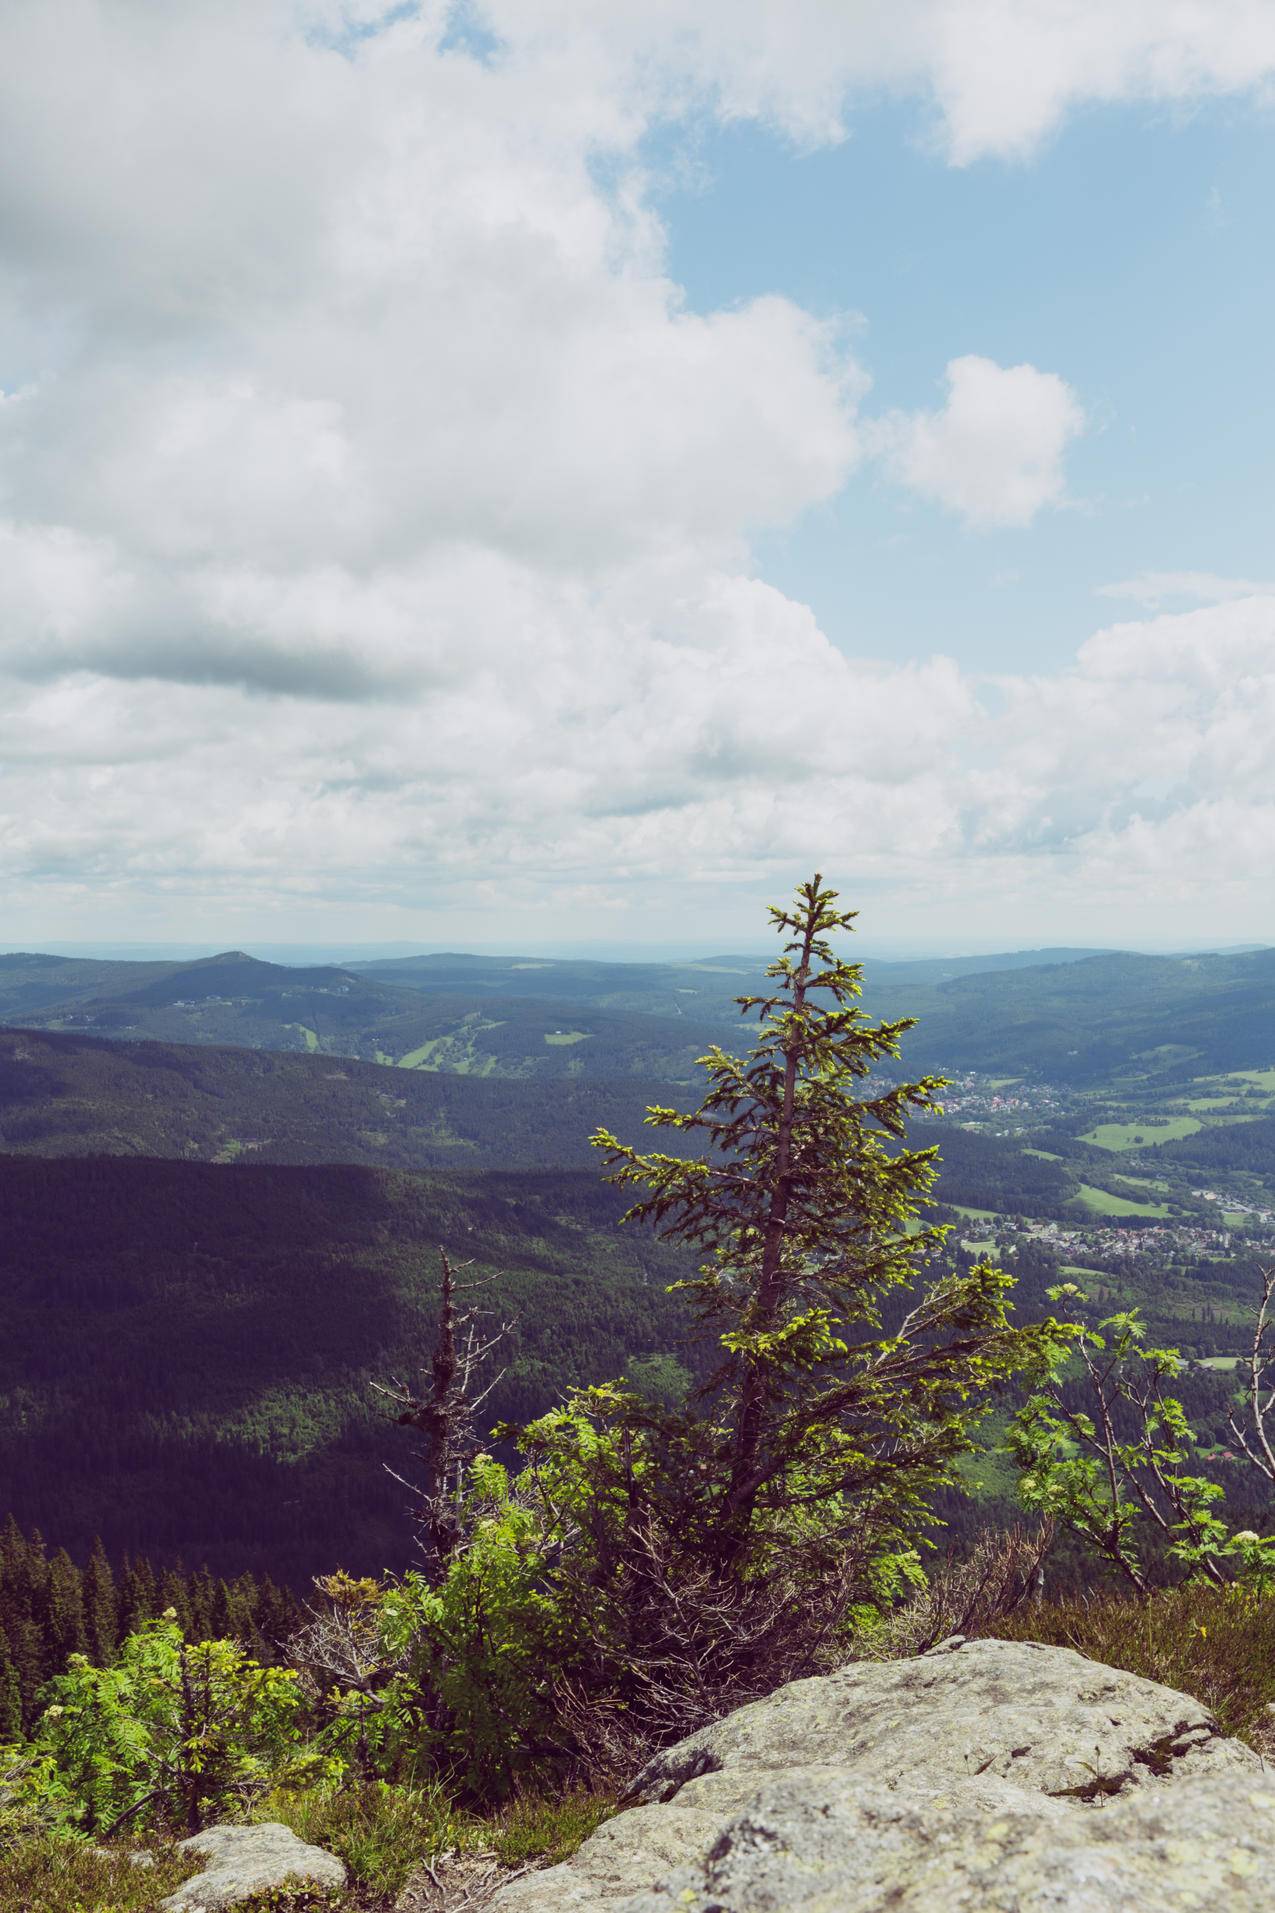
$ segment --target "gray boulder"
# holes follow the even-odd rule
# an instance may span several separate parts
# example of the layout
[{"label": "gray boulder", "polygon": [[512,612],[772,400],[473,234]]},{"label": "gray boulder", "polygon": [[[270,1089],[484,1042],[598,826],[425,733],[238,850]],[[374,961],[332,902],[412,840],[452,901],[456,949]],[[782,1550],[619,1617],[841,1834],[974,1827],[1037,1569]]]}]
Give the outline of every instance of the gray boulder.
[{"label": "gray boulder", "polygon": [[277,1822],[249,1826],[215,1825],[181,1843],[180,1851],[206,1859],[206,1868],[161,1902],[161,1913],[205,1913],[238,1907],[257,1894],[287,1886],[340,1891],[348,1880],[343,1863],[328,1851],[301,1841],[289,1828]]},{"label": "gray boulder", "polygon": [[1138,1913],[1203,1906],[1220,1894],[1227,1908],[1275,1909],[1267,1861],[1275,1834],[1275,1786],[1252,1751],[1223,1737],[1205,1708],[1170,1689],[1092,1662],[1068,1649],[980,1640],[903,1662],[855,1664],[829,1676],[796,1682],[710,1726],[647,1763],[631,1791],[635,1805],[596,1832],[571,1862],[506,1886],[492,1903],[504,1913],[815,1913],[980,1913]]},{"label": "gray boulder", "polygon": [[1099,1810],[1060,1803],[998,1782],[999,1801],[959,1780],[944,1792],[862,1785],[845,1772],[824,1768],[762,1787],[749,1807],[725,1824],[704,1860],[681,1869],[652,1889],[598,1904],[633,1913],[892,1913],[1189,1913],[1212,1906],[1233,1913],[1270,1913],[1275,1904],[1270,1855],[1275,1834],[1275,1778],[1223,1770],[1176,1786],[1138,1789]]}]

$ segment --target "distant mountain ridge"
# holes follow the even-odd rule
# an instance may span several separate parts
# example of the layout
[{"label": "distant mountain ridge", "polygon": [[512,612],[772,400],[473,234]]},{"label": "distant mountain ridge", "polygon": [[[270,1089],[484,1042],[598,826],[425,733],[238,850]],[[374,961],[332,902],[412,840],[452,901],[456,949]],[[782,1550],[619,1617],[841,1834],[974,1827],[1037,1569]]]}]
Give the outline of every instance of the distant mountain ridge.
[{"label": "distant mountain ridge", "polygon": [[[313,1053],[462,1074],[558,1080],[630,1076],[684,1083],[711,1042],[736,1042],[736,996],[765,988],[761,965],[725,958],[682,964],[616,964],[599,961],[436,954],[343,967],[272,965],[239,950],[189,962],[145,964],[15,953],[0,958],[0,1020],[16,1026],[103,1036]],[[1275,1061],[1275,949],[1169,957],[1047,948],[992,957],[865,964],[865,1007],[871,1014],[919,1020],[905,1047],[905,1067],[1026,1076],[1080,1086],[1116,1079],[1163,1080]]]},{"label": "distant mountain ridge", "polygon": [[0,958],[0,1019],[26,1028],[185,1044],[200,1043],[311,1053],[462,1073],[561,1078],[634,1074],[683,1081],[715,1032],[685,1015],[675,998],[665,1012],[627,1011],[552,997],[502,995],[494,1015],[490,996],[446,987],[425,992],[327,965],[308,969],[268,964],[236,950],[182,964],[134,965],[67,959]]}]

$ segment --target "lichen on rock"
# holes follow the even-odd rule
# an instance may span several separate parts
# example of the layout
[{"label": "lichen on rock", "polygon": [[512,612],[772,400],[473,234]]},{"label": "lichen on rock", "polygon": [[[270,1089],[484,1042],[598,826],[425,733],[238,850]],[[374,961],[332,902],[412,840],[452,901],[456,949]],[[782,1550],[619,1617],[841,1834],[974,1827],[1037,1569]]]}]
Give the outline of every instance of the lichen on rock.
[{"label": "lichen on rock", "polygon": [[1275,1782],[1250,1750],[1221,1736],[1206,1708],[1169,1688],[1095,1663],[1068,1649],[981,1640],[907,1661],[855,1664],[831,1675],[796,1682],[700,1731],[647,1763],[631,1789],[632,1807],[598,1830],[569,1863],[509,1885],[492,1902],[501,1913],[829,1913],[1049,1913],[1182,1913],[1211,1906],[1275,1913],[1275,1886],[1267,1863],[1275,1838]]},{"label": "lichen on rock", "polygon": [[338,1891],[346,1885],[347,1874],[342,1862],[324,1849],[305,1843],[284,1824],[270,1822],[247,1826],[215,1825],[183,1842],[180,1850],[205,1860],[205,1868],[161,1902],[160,1913],[218,1913],[244,1905],[256,1896],[291,1887]]}]

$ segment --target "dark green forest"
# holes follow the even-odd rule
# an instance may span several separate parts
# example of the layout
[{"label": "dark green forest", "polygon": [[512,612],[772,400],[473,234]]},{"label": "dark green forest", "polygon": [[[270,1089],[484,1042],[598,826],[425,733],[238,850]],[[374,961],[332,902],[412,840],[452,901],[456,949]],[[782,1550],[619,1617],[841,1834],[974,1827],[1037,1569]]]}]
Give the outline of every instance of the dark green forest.
[{"label": "dark green forest", "polygon": [[127,1154],[273,1163],[342,1162],[396,1168],[581,1169],[591,1162],[587,1135],[603,1119],[640,1125],[646,1106],[667,1094],[667,1086],[651,1079],[562,1078],[548,1098],[539,1083],[501,1076],[481,1077],[440,1070],[394,1070],[348,1058],[0,1029],[0,1150],[30,1155]]},{"label": "dark green forest", "polygon": [[11,1516],[0,1529],[0,1742],[16,1740],[31,1727],[38,1713],[37,1697],[46,1683],[65,1669],[70,1654],[86,1654],[101,1666],[111,1663],[121,1642],[143,1622],[172,1609],[188,1639],[233,1635],[249,1643],[255,1658],[267,1663],[279,1659],[281,1644],[300,1622],[303,1610],[293,1593],[244,1572],[229,1580],[179,1565],[156,1567],[144,1554],[112,1561],[97,1536],[78,1560],[63,1547],[51,1547],[37,1529],[25,1534]]},{"label": "dark green forest", "polygon": [[662,1355],[681,1339],[680,1307],[664,1291],[686,1262],[642,1232],[614,1229],[621,1202],[591,1174],[410,1176],[355,1167],[214,1166],[137,1158],[51,1161],[0,1157],[0,1506],[79,1550],[100,1533],[108,1548],[299,1580],[336,1563],[364,1571],[403,1565],[408,1545],[399,1489],[382,1464],[406,1464],[405,1438],[379,1412],[372,1382],[423,1364],[430,1350],[439,1247],[492,1282],[483,1304],[511,1323],[505,1375],[490,1402],[490,1420],[527,1417],[547,1407],[564,1388]]}]

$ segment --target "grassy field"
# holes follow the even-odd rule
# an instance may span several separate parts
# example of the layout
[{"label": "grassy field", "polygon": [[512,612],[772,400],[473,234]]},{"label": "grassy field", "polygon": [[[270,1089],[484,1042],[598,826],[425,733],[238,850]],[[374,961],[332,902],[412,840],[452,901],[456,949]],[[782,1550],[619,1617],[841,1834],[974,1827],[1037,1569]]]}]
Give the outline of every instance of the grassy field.
[{"label": "grassy field", "polygon": [[1066,1159],[1056,1152],[1030,1147],[1025,1147],[1022,1153],[1039,1159],[1051,1161],[1062,1161]]},{"label": "grassy field", "polygon": [[[995,1244],[989,1232],[985,1229],[980,1231],[961,1232],[959,1239],[965,1248],[975,1255],[989,1255],[994,1252]],[[994,1211],[955,1204],[951,1207],[960,1215],[970,1221],[985,1224],[997,1222],[999,1218]]]},{"label": "grassy field", "polygon": [[1180,1140],[1199,1131],[1204,1125],[1193,1117],[1185,1116],[1146,1118],[1139,1121],[1101,1123],[1083,1134],[1079,1140],[1113,1152],[1120,1152],[1135,1148]]},{"label": "grassy field", "polygon": [[398,1059],[398,1067],[411,1069],[429,1067],[432,1058],[440,1046],[441,1039],[431,1039],[408,1052]]},{"label": "grassy field", "polygon": [[1111,1194],[1106,1191],[1081,1183],[1078,1190],[1078,1197],[1092,1213],[1115,1217],[1128,1216],[1165,1217],[1170,1213],[1166,1205],[1134,1202]]},{"label": "grassy field", "polygon": [[548,1046],[569,1046],[589,1040],[590,1032],[580,1031],[555,1031],[545,1033],[543,1040]]},{"label": "grassy field", "polygon": [[1275,1106],[1275,1068],[1231,1072],[1218,1076],[1195,1078],[1193,1086],[1198,1093],[1185,1102],[1186,1109],[1206,1111],[1233,1107],[1241,1098],[1248,1109]]}]

